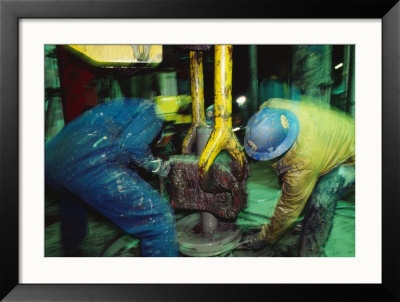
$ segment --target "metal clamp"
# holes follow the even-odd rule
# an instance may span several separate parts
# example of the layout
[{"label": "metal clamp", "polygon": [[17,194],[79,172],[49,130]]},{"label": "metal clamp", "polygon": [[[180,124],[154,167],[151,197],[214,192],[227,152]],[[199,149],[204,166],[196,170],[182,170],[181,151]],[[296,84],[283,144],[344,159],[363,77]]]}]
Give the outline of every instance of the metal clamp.
[{"label": "metal clamp", "polygon": [[234,160],[234,167],[239,181],[243,180],[246,159],[242,147],[232,129],[232,57],[233,45],[215,45],[215,81],[214,85],[215,93],[215,122],[214,129],[208,142],[201,155],[199,160],[200,176],[202,186],[207,188],[209,170],[216,157],[222,150],[226,150]]}]

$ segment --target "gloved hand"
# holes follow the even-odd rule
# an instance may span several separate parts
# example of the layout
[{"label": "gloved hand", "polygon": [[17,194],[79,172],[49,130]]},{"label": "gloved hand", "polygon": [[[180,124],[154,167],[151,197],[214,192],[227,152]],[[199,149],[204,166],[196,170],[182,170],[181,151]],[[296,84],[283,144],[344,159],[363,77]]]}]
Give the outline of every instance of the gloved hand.
[{"label": "gloved hand", "polygon": [[156,173],[160,176],[163,177],[167,177],[170,171],[171,167],[171,165],[169,161],[162,160],[160,167],[159,171],[154,173]]},{"label": "gloved hand", "polygon": [[267,242],[263,240],[259,239],[260,234],[258,231],[257,233],[245,234],[242,241],[242,245],[244,245],[254,250],[258,250],[266,246],[267,244]]},{"label": "gloved hand", "polygon": [[167,161],[160,159],[158,159],[152,162],[152,168],[151,172],[152,172],[162,177],[167,177],[171,168],[171,165],[169,161]]}]

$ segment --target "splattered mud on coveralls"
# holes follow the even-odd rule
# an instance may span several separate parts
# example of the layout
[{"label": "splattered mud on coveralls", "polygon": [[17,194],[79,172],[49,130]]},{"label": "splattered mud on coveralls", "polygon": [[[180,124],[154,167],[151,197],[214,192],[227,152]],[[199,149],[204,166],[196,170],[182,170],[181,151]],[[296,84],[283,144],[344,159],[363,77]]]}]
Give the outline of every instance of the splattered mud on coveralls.
[{"label": "splattered mud on coveralls", "polygon": [[262,105],[262,107],[281,108],[290,110],[297,116],[300,126],[298,138],[290,149],[273,167],[276,173],[282,178],[282,193],[270,222],[262,227],[261,235],[263,239],[270,243],[275,243],[285,231],[297,221],[308,203],[302,242],[300,251],[305,257],[319,254],[328,237],[332,222],[337,202],[347,187],[354,184],[355,138],[355,127],[354,120],[342,112],[323,108],[303,102],[296,102],[280,99],[271,99]]},{"label": "splattered mud on coveralls", "polygon": [[[64,195],[64,200],[62,208],[64,218],[72,218],[78,225],[86,219],[78,202],[83,201],[104,215],[124,230],[140,238],[143,256],[178,256],[178,248],[174,216],[172,208],[162,196],[140,177],[131,164],[151,170],[150,163],[154,158],[148,145],[160,131],[163,122],[155,114],[153,104],[149,101],[141,99],[121,99],[103,103],[86,112],[68,124],[52,139],[45,146],[45,170],[46,184]],[[63,244],[66,250],[75,248],[82,240],[85,232],[75,227],[77,234],[67,234],[63,230],[63,237],[69,239]]]}]

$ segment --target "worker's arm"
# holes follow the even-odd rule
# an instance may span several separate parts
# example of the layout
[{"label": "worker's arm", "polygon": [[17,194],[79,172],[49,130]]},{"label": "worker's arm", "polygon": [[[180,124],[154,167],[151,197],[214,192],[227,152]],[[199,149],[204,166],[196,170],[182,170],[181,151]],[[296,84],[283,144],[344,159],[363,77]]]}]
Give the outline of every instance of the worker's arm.
[{"label": "worker's arm", "polygon": [[162,117],[156,115],[153,105],[148,101],[147,101],[140,104],[134,113],[132,113],[132,118],[128,123],[121,135],[120,153],[119,160],[132,162],[136,165],[142,167],[150,172],[158,172],[161,167],[161,160],[153,156],[149,145],[160,131],[163,123]]},{"label": "worker's arm", "polygon": [[[271,244],[275,243],[280,237],[299,217],[306,204],[309,197],[313,190],[318,178],[317,173],[312,169],[305,167],[299,169],[291,168],[282,175],[282,194],[276,207],[273,215],[269,224],[265,224],[262,228],[260,238]],[[293,163],[294,167],[297,163]]]}]

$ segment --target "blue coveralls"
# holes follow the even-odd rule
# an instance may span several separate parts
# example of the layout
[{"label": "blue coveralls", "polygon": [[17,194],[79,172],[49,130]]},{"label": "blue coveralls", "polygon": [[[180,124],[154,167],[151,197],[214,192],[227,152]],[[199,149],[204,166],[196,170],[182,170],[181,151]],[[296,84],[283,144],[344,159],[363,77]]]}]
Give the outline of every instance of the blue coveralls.
[{"label": "blue coveralls", "polygon": [[[155,159],[152,154],[149,145],[161,129],[163,122],[155,113],[152,102],[141,99],[119,99],[103,103],[89,110],[69,123],[52,139],[45,146],[45,172],[46,184],[65,196],[62,206],[62,218],[72,218],[72,224],[78,224],[84,220],[84,215],[78,201],[80,199],[104,215],[125,231],[141,239],[142,256],[178,256],[178,248],[174,212],[169,203],[156,191],[140,177],[131,164],[151,170],[150,162]],[[79,225],[76,229],[76,238],[64,243],[64,247],[67,251],[80,243],[79,233],[84,234],[83,228]],[[64,230],[64,237],[68,237]]]}]

